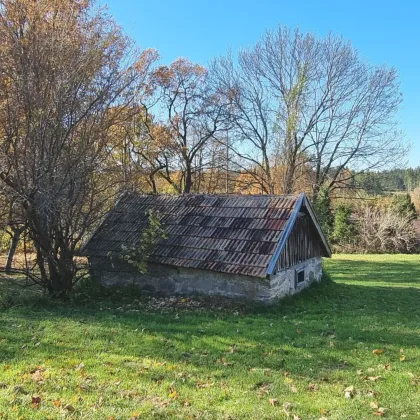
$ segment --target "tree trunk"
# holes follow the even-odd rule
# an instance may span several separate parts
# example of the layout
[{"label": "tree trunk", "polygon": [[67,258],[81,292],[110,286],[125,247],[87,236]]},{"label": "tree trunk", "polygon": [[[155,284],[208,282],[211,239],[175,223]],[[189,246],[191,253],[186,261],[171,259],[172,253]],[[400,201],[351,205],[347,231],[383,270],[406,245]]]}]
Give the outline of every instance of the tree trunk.
[{"label": "tree trunk", "polygon": [[49,271],[49,286],[48,290],[51,295],[56,298],[63,299],[67,299],[72,289],[73,283],[72,284],[73,274],[71,269],[69,266],[69,262],[61,258],[57,260],[55,259],[48,259],[47,263]]},{"label": "tree trunk", "polygon": [[192,184],[192,172],[191,165],[188,163],[187,162],[185,176],[184,191],[185,193],[189,193],[191,192]]},{"label": "tree trunk", "polygon": [[5,273],[10,274],[12,267],[13,260],[20,238],[21,233],[23,232],[24,228],[13,228],[14,227],[11,228],[13,232],[11,245],[8,253],[7,260],[5,268]]}]

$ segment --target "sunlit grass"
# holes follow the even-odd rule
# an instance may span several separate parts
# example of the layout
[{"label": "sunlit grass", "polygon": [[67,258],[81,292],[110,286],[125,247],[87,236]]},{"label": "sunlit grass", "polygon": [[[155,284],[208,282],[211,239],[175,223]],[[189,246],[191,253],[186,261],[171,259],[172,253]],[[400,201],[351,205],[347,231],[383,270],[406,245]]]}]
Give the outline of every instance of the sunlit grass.
[{"label": "sunlit grass", "polygon": [[[134,418],[273,419],[297,416],[303,419],[362,419],[377,418],[383,411],[386,418],[420,418],[420,262],[418,256],[387,255],[371,256],[340,255],[324,263],[333,283],[326,282],[273,307],[222,305],[222,309],[152,309],[145,303],[121,297],[87,303],[86,299],[62,304],[39,298],[23,298],[24,304],[5,308],[0,314],[0,419],[52,419],[66,417],[82,419],[129,419]],[[345,399],[345,388],[354,386],[354,397]],[[4,286],[0,293],[7,294]]]}]

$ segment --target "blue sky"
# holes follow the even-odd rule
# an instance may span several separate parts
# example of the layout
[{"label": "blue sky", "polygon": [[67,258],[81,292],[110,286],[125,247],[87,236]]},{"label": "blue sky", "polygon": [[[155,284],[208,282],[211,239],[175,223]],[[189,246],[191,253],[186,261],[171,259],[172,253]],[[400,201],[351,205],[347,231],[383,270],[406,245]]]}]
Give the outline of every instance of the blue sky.
[{"label": "blue sky", "polygon": [[224,54],[230,47],[233,51],[254,44],[266,29],[271,29],[280,24],[315,32],[322,36],[330,31],[351,41],[358,50],[363,59],[373,64],[393,66],[398,70],[404,101],[399,114],[401,128],[412,145],[412,149],[408,158],[409,166],[420,166],[420,1],[412,0],[391,1],[387,0],[334,0],[276,0],[223,0],[179,0],[175,1],[161,0],[101,0],[101,4],[107,4],[109,11],[126,32],[136,39],[141,48],[155,48],[160,52],[163,63],[169,63],[179,57],[186,57],[191,60],[206,65],[213,57]]}]

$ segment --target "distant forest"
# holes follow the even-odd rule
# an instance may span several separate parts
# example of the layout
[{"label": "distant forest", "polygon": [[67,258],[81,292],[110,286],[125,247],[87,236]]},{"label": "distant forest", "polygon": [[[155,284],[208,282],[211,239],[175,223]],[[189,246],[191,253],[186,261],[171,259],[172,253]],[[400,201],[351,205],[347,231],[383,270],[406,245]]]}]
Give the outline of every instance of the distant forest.
[{"label": "distant forest", "polygon": [[385,193],[402,191],[411,192],[416,188],[420,188],[420,167],[415,168],[401,169],[396,169],[378,172],[366,172],[355,175],[355,185],[365,190],[367,194],[376,195],[385,194]]}]

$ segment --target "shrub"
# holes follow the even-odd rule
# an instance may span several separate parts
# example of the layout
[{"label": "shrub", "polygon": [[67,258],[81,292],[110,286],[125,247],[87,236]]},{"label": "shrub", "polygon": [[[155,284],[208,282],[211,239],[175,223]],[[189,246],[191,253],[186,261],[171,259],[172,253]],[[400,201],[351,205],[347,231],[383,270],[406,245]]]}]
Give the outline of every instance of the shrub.
[{"label": "shrub", "polygon": [[358,223],[359,228],[358,241],[357,245],[359,249],[365,252],[375,253],[386,252],[398,252],[409,253],[415,251],[417,242],[415,233],[411,219],[404,212],[398,213],[391,208],[383,211],[366,207],[364,213],[359,216]]}]

